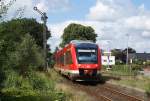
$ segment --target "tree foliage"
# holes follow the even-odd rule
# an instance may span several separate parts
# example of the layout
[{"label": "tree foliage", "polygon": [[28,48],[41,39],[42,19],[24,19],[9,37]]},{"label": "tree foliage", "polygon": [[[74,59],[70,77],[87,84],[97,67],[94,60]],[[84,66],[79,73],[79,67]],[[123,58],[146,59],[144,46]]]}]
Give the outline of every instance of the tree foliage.
[{"label": "tree foliage", "polygon": [[0,0],[0,7],[1,5],[0,10],[0,21],[1,23],[4,19],[5,18],[6,18],[7,11],[8,11],[11,5],[13,5],[16,0],[10,0],[8,1],[4,0]]},{"label": "tree foliage", "polygon": [[93,40],[91,41],[96,42],[96,39],[97,35],[92,27],[88,26],[84,26],[80,24],[71,23],[71,24],[67,26],[64,30],[62,37],[61,35],[62,39],[62,43],[59,45],[62,47],[68,43],[72,40]]},{"label": "tree foliage", "polygon": [[[42,35],[43,25],[39,23],[34,19],[27,19],[23,18],[25,19],[18,19],[0,23],[0,96],[0,100],[9,101],[16,101],[18,97],[22,101],[28,101],[32,100],[39,101],[47,101],[47,99],[54,101],[58,100],[65,101],[65,95],[60,94],[59,92],[54,89],[54,80],[51,80],[47,75],[42,72],[42,73],[36,71],[38,67],[39,67],[44,64],[43,51],[42,49],[43,43]],[[33,98],[29,97],[29,99],[23,99],[27,97],[23,97],[26,96],[33,96]],[[48,34],[47,40],[50,36],[50,33],[47,29]]]},{"label": "tree foliage", "polygon": [[[33,48],[34,47],[34,45],[32,45],[32,43],[27,43],[28,40],[30,42],[30,40],[29,39],[26,39],[27,40],[26,43],[23,43],[25,39],[23,39],[25,37],[28,38],[27,35],[30,35],[32,38],[34,40],[35,44],[38,48],[42,48],[43,47],[43,37],[42,37],[42,32],[43,32],[43,25],[39,23],[35,19],[26,19],[25,17],[24,19],[14,19],[15,20],[7,21],[7,22],[2,22],[2,23],[0,23],[0,55],[1,56],[0,59],[1,61],[0,62],[1,67],[8,67],[6,64],[9,64],[10,63],[10,57],[11,57],[11,54],[17,54],[19,58],[19,55],[28,54],[28,56],[32,56],[33,54],[28,54],[28,53],[31,53],[29,52],[30,50],[28,50],[29,48]],[[22,57],[22,59],[19,60],[22,60],[22,62],[24,62],[24,63],[28,61],[29,62],[28,60],[33,60],[32,62],[34,61],[34,59],[32,59],[32,57],[30,57],[29,59],[26,58],[26,57],[23,56],[20,56],[20,58]],[[50,31],[47,30],[47,40],[50,37]],[[28,51],[26,51],[26,53],[24,53],[24,51],[22,53],[21,50],[17,50],[23,48],[25,50],[27,49]],[[36,54],[40,53],[39,54],[42,54],[43,52],[42,51],[40,52],[39,51]],[[13,63],[18,63],[19,62],[20,64],[21,62],[17,61]],[[27,49],[27,46],[33,46],[33,47],[30,47]],[[42,61],[43,58],[41,58],[41,61]],[[20,46],[20,45],[24,45],[24,46]],[[39,57],[35,57],[35,59]],[[35,50],[32,50],[35,51]],[[38,62],[41,63],[41,62]],[[17,64],[16,65],[18,66]],[[23,63],[22,64],[23,65]]]},{"label": "tree foliage", "polygon": [[35,43],[34,39],[28,34],[26,34],[23,38],[22,36],[22,40],[21,43],[17,44],[16,49],[16,50],[10,53],[9,56],[9,60],[7,64],[8,64],[16,70],[20,72],[22,74],[24,74],[29,71],[34,69],[34,70],[38,68],[39,67],[41,67],[44,63],[44,61],[43,54],[40,53],[42,53],[40,49]]},{"label": "tree foliage", "polygon": [[125,59],[125,55],[121,49],[114,49],[112,50],[111,50],[113,57],[114,55],[116,60],[121,60],[122,61],[124,57]]},{"label": "tree foliage", "polygon": [[[124,62],[125,63],[126,62],[127,48],[123,50],[121,49],[115,49],[111,50],[112,54],[113,55],[114,55],[116,60],[119,61],[117,60]],[[136,50],[130,47],[128,49],[128,53],[136,53]]]},{"label": "tree foliage", "polygon": [[[128,47],[128,53],[132,53],[136,53],[136,50],[130,47]],[[127,48],[123,50],[124,54],[126,54],[127,52]]]},{"label": "tree foliage", "polygon": [[[1,35],[0,39],[6,40],[7,42],[11,41],[20,42],[21,40],[21,36],[25,35],[26,34],[30,34],[35,40],[37,45],[40,45],[38,46],[43,47],[43,25],[39,23],[34,19],[30,19],[25,18],[21,19],[15,19],[10,21],[4,22],[0,24],[0,37]],[[49,30],[48,29],[47,27],[47,40],[51,35],[51,34]]]}]

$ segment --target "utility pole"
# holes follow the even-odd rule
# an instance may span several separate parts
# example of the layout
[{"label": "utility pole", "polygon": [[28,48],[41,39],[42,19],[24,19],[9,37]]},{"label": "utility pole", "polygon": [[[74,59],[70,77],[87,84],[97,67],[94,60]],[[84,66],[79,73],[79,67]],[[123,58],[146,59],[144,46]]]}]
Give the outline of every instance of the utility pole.
[{"label": "utility pole", "polygon": [[44,56],[45,61],[44,65],[44,69],[46,72],[48,68],[47,63],[47,47],[46,46],[47,42],[46,35],[47,31],[46,33],[47,30],[46,25],[48,17],[47,17],[46,13],[41,11],[36,7],[33,8],[33,9],[38,12],[41,16],[41,20],[43,21],[43,42]]},{"label": "utility pole", "polygon": [[110,70],[110,56],[111,52],[110,45],[110,40],[107,40],[108,46],[108,67]]},{"label": "utility pole", "polygon": [[128,44],[129,38],[129,34],[126,34],[127,38],[127,46],[126,59],[126,66],[128,66]]}]

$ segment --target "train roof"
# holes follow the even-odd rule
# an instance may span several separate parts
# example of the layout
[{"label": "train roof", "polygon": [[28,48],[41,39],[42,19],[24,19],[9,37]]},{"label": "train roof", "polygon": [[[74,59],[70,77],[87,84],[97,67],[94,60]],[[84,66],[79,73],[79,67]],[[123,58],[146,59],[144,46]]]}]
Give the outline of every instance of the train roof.
[{"label": "train roof", "polygon": [[97,48],[97,44],[96,44],[90,40],[72,40],[70,43],[75,45],[77,48]]},{"label": "train roof", "polygon": [[94,44],[94,42],[90,40],[73,40],[69,43],[76,44],[85,43],[89,43]]}]

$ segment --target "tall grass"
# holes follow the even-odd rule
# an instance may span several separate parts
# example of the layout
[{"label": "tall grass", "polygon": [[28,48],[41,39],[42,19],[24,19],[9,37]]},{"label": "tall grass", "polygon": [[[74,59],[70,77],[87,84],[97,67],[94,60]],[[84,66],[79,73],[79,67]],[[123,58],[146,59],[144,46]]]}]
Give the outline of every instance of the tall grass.
[{"label": "tall grass", "polygon": [[6,72],[7,76],[7,78],[4,82],[3,85],[3,89],[1,91],[3,95],[0,98],[2,101],[28,101],[32,100],[39,101],[65,101],[66,97],[65,93],[55,90],[55,83],[52,79],[45,75],[45,73],[37,72],[29,72],[27,75],[27,77],[24,77],[20,75],[16,72],[12,70],[13,71],[8,71]]},{"label": "tall grass", "polygon": [[[112,66],[111,70],[107,71],[113,75],[117,75],[128,76],[132,76],[137,75],[138,71],[140,68],[140,66],[134,65],[116,65]],[[105,69],[108,67],[103,67]]]}]

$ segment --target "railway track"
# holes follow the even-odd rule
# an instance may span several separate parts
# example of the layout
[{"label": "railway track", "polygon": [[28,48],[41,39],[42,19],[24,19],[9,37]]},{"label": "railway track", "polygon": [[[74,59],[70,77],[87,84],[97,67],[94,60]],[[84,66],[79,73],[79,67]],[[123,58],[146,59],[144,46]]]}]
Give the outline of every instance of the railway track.
[{"label": "railway track", "polygon": [[111,101],[144,101],[144,100],[134,96],[132,96],[128,94],[121,92],[117,90],[114,90],[114,87],[113,89],[109,86],[106,85],[100,88],[101,90],[102,92],[103,90],[104,95],[109,97],[110,99],[114,99]]},{"label": "railway track", "polygon": [[98,94],[99,92],[99,90],[94,87],[93,89],[93,86],[88,86],[77,84],[73,84],[73,85],[75,88],[83,91],[90,95],[90,96],[95,97],[96,101],[113,101],[113,100],[104,95],[100,94]]},{"label": "railway track", "polygon": [[131,95],[120,91],[117,89],[117,90],[113,87],[111,87],[111,85],[104,84],[92,85],[88,85],[88,82],[87,84],[85,83],[86,84],[78,83],[79,82],[74,83],[70,82],[69,84],[71,84],[74,88],[85,92],[96,99],[96,101],[146,101],[142,99]]},{"label": "railway track", "polygon": [[140,96],[129,93],[123,89],[119,89],[119,87],[117,87],[117,86],[105,83],[105,84],[100,83],[94,84],[96,83],[92,84],[94,83],[91,84],[91,82],[73,82],[70,80],[66,79],[65,78],[63,83],[66,83],[64,84],[72,86],[72,88],[78,90],[76,91],[80,90],[85,92],[90,96],[95,98],[96,100],[93,101],[150,101],[150,100],[145,100],[145,97],[143,100],[142,96]]}]

